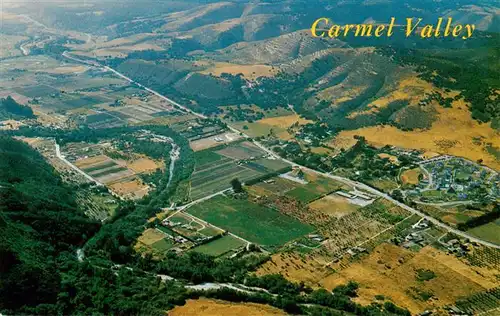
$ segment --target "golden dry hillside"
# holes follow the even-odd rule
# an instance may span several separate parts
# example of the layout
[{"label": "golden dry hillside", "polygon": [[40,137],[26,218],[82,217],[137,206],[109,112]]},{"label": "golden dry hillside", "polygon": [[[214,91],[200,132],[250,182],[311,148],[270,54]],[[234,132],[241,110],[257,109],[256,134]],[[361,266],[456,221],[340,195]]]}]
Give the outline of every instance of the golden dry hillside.
[{"label": "golden dry hillside", "polygon": [[169,316],[183,316],[200,315],[209,316],[232,315],[246,316],[277,315],[287,315],[282,311],[273,307],[265,305],[252,303],[235,303],[217,300],[202,298],[195,300],[188,300],[184,306],[180,306],[175,308],[168,313]]},{"label": "golden dry hillside", "polygon": [[487,151],[489,147],[500,149],[500,133],[492,128],[489,123],[480,123],[472,118],[470,112],[461,99],[460,101],[454,103],[452,108],[443,108],[437,105],[435,108],[438,113],[437,119],[428,130],[403,131],[393,126],[376,126],[341,132],[338,137],[343,139],[352,137],[358,135],[365,137],[369,143],[377,146],[392,145],[404,148],[410,148],[459,156],[475,161],[482,160],[483,164],[496,169],[500,169],[500,161],[492,154]]},{"label": "golden dry hillside", "polygon": [[[414,314],[430,309],[452,304],[458,299],[492,288],[496,287],[496,279],[494,275],[494,270],[490,270],[467,265],[454,256],[445,253],[429,246],[422,249],[416,253],[391,244],[382,244],[376,248],[368,256],[344,269],[332,274],[321,281],[321,285],[328,289],[332,289],[338,285],[345,284],[350,280],[357,281],[360,285],[356,301],[361,304],[367,305],[374,301],[376,295],[380,295],[400,306],[407,308]],[[428,280],[422,281],[417,278],[418,271],[431,271],[434,275]]]}]

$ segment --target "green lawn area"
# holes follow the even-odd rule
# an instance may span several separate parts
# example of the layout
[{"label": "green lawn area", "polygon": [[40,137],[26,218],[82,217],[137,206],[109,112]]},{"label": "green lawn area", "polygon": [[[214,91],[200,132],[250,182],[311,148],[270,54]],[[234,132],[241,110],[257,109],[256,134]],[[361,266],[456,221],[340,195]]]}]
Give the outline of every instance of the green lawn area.
[{"label": "green lawn area", "polygon": [[230,235],[227,235],[210,242],[206,244],[201,245],[191,250],[197,252],[213,256],[219,256],[229,251],[240,247],[246,245],[243,241],[234,237]]},{"label": "green lawn area", "polygon": [[115,213],[115,211],[118,206],[118,202],[114,203],[108,203],[108,201],[113,200],[117,201],[116,200],[112,195],[108,194],[102,196],[98,194],[91,194],[91,199],[98,205],[108,210],[108,214],[112,217]]},{"label": "green lawn area", "polygon": [[500,244],[500,219],[499,219],[494,222],[491,222],[481,226],[476,227],[467,231],[469,233],[472,235],[485,240],[498,244]]},{"label": "green lawn area", "polygon": [[215,236],[221,234],[222,232],[221,230],[214,228],[210,226],[207,226],[198,232],[206,236]]},{"label": "green lawn area", "polygon": [[201,218],[206,221],[222,228],[252,242],[266,246],[278,246],[311,232],[315,229],[311,226],[300,222],[295,219],[268,208],[260,206],[245,199],[240,200],[222,196],[217,196],[207,201],[190,207],[187,212]]},{"label": "green lawn area", "polygon": [[298,187],[287,192],[286,195],[295,198],[295,199],[304,203],[308,203],[320,197],[323,193],[316,191],[313,190],[306,186],[302,186],[304,187]]},{"label": "green lawn area", "polygon": [[328,179],[324,178],[318,178],[317,180],[291,190],[286,193],[286,195],[290,196],[304,203],[308,203],[326,194],[339,190],[343,188],[342,184],[338,183],[333,180]]},{"label": "green lawn area", "polygon": [[[263,124],[256,122],[248,123],[250,122],[230,122],[231,126],[232,125],[239,130],[242,130],[243,132],[251,137],[255,137],[266,136],[270,133],[271,129],[273,129],[275,133],[278,133],[285,130],[280,128],[279,128],[269,125]],[[249,129],[245,129],[244,127],[245,126]]]},{"label": "green lawn area", "polygon": [[196,165],[199,166],[223,159],[221,158],[223,157],[209,149],[207,150],[200,151],[194,153],[195,157]]},{"label": "green lawn area", "polygon": [[379,179],[367,181],[367,183],[380,190],[384,192],[389,192],[393,190],[398,188],[398,183],[397,183],[393,180],[386,178],[381,178]]},{"label": "green lawn area", "polygon": [[440,197],[442,196],[442,192],[438,190],[428,190],[430,191],[425,191],[420,194],[424,197],[432,198],[436,197]]},{"label": "green lawn area", "polygon": [[174,244],[170,239],[166,238],[165,238],[155,242],[150,246],[155,250],[161,252],[167,251],[168,250],[174,246]]}]

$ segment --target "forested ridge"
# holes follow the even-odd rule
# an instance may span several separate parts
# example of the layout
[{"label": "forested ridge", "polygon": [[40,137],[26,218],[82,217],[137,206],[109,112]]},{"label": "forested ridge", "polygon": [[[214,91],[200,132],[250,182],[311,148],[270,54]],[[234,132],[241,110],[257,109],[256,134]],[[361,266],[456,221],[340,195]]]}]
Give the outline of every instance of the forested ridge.
[{"label": "forested ridge", "polygon": [[0,137],[0,213],[2,234],[0,234],[0,250],[2,261],[0,268],[0,310],[20,311],[30,313],[37,313],[36,307],[42,304],[52,304],[57,302],[58,286],[62,279],[57,272],[60,258],[66,256],[98,231],[100,224],[86,217],[78,208],[71,188],[63,183],[51,166],[46,163],[42,156],[24,143],[5,137]]},{"label": "forested ridge", "polygon": [[23,105],[18,103],[10,96],[4,98],[0,98],[0,119],[15,119],[30,118],[34,118],[35,116],[31,108],[31,107]]}]

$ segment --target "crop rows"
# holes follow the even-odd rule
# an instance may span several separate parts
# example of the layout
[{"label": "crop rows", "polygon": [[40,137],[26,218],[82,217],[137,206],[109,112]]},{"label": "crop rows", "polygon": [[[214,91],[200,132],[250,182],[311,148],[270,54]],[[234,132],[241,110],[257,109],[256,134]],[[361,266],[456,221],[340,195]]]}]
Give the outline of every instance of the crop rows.
[{"label": "crop rows", "polygon": [[472,314],[476,314],[480,312],[485,312],[500,307],[500,287],[496,287],[487,291],[477,293],[462,300],[456,302],[455,304],[461,311]]},{"label": "crop rows", "polygon": [[482,267],[490,266],[491,267],[500,267],[500,250],[492,248],[487,247],[475,248],[471,253],[468,253],[466,257],[470,264],[475,266]]}]

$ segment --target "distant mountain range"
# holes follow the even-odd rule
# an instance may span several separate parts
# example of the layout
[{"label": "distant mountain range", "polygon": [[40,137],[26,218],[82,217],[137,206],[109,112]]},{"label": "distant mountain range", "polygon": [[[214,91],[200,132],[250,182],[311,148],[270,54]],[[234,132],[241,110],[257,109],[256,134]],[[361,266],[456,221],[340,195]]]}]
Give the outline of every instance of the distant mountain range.
[{"label": "distant mountain range", "polygon": [[64,2],[39,2],[18,4],[16,8],[8,8],[12,11],[28,13],[50,26],[75,30],[108,36],[113,38],[140,33],[152,32],[166,34],[181,32],[187,32],[186,36],[191,36],[200,40],[211,42],[218,36],[228,41],[258,40],[309,27],[316,18],[323,16],[327,17],[338,23],[360,23],[365,21],[386,23],[392,16],[401,19],[408,17],[420,17],[431,22],[439,17],[450,16],[460,23],[474,23],[481,30],[499,32],[500,28],[499,18],[500,8],[498,1],[488,0],[457,0],[453,1],[421,0],[402,1],[388,0],[280,0],[254,1],[243,0],[223,1],[198,1],[194,0],[180,1],[128,1],[90,1],[69,5]]}]

